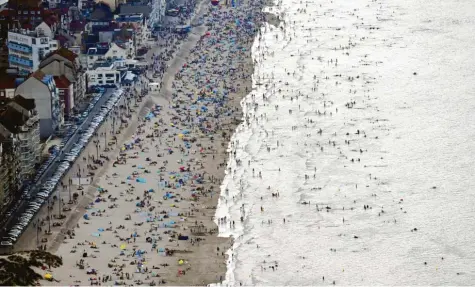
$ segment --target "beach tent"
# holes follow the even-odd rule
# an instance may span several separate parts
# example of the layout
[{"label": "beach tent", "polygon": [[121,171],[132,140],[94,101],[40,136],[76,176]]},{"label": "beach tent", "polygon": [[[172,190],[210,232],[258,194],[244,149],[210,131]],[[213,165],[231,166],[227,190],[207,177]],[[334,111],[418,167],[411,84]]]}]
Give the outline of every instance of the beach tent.
[{"label": "beach tent", "polygon": [[138,178],[137,177],[136,182],[142,183],[146,183],[146,180],[143,178]]}]

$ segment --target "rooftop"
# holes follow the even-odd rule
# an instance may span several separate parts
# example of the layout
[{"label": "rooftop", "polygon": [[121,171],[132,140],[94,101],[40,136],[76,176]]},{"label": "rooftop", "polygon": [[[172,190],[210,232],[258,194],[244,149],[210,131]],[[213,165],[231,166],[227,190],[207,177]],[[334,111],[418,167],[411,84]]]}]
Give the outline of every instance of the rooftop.
[{"label": "rooftop", "polygon": [[45,59],[54,55],[58,55],[74,63],[78,55],[66,48],[62,47],[55,51],[54,51],[46,56]]},{"label": "rooftop", "polygon": [[132,13],[128,14],[121,14],[117,16],[116,15],[115,21],[120,22],[135,22],[139,23],[143,22],[144,18],[144,17],[143,13]]},{"label": "rooftop", "polygon": [[21,132],[21,127],[26,123],[28,119],[28,115],[22,113],[13,106],[9,104],[8,104],[6,108],[0,115],[0,124],[4,126],[10,133],[14,133],[15,134]]},{"label": "rooftop", "polygon": [[120,7],[120,14],[125,15],[131,14],[135,14],[139,13],[144,15],[144,17],[149,17],[150,14],[152,9],[147,4],[143,3],[128,3],[126,4],[121,4]]},{"label": "rooftop", "polygon": [[33,73],[32,73],[30,77],[33,77],[45,84],[48,85],[48,81],[53,77],[51,75],[47,75],[43,72],[40,70],[38,70]]},{"label": "rooftop", "polygon": [[34,110],[36,108],[35,101],[34,99],[27,99],[20,95],[16,95],[13,100],[22,107],[27,110],[30,111]]},{"label": "rooftop", "polygon": [[24,78],[20,77],[17,73],[9,73],[8,70],[4,70],[0,72],[0,80],[1,78],[0,84],[0,88],[1,90],[8,89],[15,89],[23,80],[24,82]]},{"label": "rooftop", "polygon": [[87,54],[90,55],[104,55],[108,52],[109,48],[103,48],[91,47],[93,48],[89,48]]},{"label": "rooftop", "polygon": [[114,61],[112,60],[107,60],[105,61],[99,61],[94,64],[93,69],[94,70],[104,68],[108,68],[112,69],[114,66]]},{"label": "rooftop", "polygon": [[27,23],[26,23],[21,26],[24,28],[20,29],[12,29],[8,32],[26,36],[33,37],[31,38],[45,37],[45,35],[43,35],[42,31],[39,30],[37,31],[31,29],[29,29],[33,27],[31,24]]},{"label": "rooftop", "polygon": [[59,76],[54,76],[54,80],[58,89],[65,89],[69,88],[70,84],[71,84],[69,80],[63,75]]}]

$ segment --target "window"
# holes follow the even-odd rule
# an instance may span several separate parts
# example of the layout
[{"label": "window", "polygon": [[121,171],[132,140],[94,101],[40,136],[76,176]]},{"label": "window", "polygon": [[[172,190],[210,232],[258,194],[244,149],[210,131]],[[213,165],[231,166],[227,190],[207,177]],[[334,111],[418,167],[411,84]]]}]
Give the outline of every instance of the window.
[{"label": "window", "polygon": [[103,84],[103,81],[101,80],[98,81],[99,84]]},{"label": "window", "polygon": [[114,80],[107,80],[106,83],[109,84],[114,84]]},{"label": "window", "polygon": [[106,78],[110,78],[114,77],[115,74],[111,73],[107,73],[106,75],[105,73]]},{"label": "window", "polygon": [[98,74],[98,78],[103,78],[103,74]]},{"label": "window", "polygon": [[32,44],[35,45],[36,45],[36,38],[32,38]]},{"label": "window", "polygon": [[28,11],[23,11],[24,16],[25,15],[28,15]]},{"label": "window", "polygon": [[89,60],[90,58],[91,60],[95,58],[93,56],[89,56]]},{"label": "window", "polygon": [[35,11],[30,11],[30,14],[33,15],[35,14]]}]

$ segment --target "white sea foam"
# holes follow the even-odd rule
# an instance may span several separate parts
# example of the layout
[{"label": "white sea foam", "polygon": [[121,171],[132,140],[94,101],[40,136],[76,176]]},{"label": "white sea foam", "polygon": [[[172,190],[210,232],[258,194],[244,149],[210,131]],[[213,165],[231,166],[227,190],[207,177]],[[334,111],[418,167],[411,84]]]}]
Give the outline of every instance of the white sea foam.
[{"label": "white sea foam", "polygon": [[[315,285],[335,283],[339,285],[469,285],[475,283],[475,237],[473,184],[475,160],[473,149],[475,145],[475,87],[473,79],[475,67],[473,27],[475,19],[475,2],[466,0],[429,1],[407,0],[394,2],[362,0],[346,1],[284,1],[270,10],[284,16],[285,30],[269,26],[262,28],[262,38],[256,37],[252,55],[259,63],[255,69],[253,93],[244,99],[242,105],[250,123],[239,126],[232,140],[237,157],[231,156],[229,167],[233,170],[225,176],[216,217],[228,217],[228,225],[220,225],[220,235],[236,237],[224,284],[235,285]],[[244,222],[240,221],[242,204],[245,209]],[[229,229],[229,221],[235,221],[235,229]],[[278,264],[276,272],[268,267]],[[272,197],[272,192],[281,194],[278,198]],[[236,159],[243,163],[237,167]]]}]

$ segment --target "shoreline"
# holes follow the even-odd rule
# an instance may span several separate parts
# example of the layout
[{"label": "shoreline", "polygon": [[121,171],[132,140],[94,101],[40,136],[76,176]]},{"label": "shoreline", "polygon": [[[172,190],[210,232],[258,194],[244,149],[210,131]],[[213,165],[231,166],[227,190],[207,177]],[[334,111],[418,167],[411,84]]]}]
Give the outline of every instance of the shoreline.
[{"label": "shoreline", "polygon": [[[251,49],[257,29],[250,35],[239,39],[240,49],[234,47],[235,42],[219,49],[213,54],[208,50],[215,45],[205,37],[206,25],[194,27],[174,57],[164,76],[160,93],[149,95],[140,108],[143,112],[134,123],[138,128],[130,127],[123,137],[124,142],[130,142],[130,138],[140,138],[141,142],[129,152],[140,146],[139,154],[147,154],[148,161],[137,155],[137,151],[132,155],[127,151],[113,151],[114,155],[120,154],[126,163],[115,168],[108,166],[102,168],[94,183],[108,193],[107,201],[94,186],[90,188],[91,201],[96,200],[93,208],[96,214],[91,216],[89,220],[84,220],[82,212],[77,213],[78,227],[69,231],[73,236],[51,249],[64,259],[64,266],[51,271],[58,284],[88,284],[106,282],[142,284],[191,285],[206,285],[224,280],[227,258],[226,252],[232,245],[232,238],[218,237],[218,229],[214,219],[219,197],[221,183],[224,177],[229,155],[227,150],[230,138],[243,117],[240,102],[251,90],[253,69]],[[193,91],[196,106],[200,87],[202,99],[213,95],[222,103],[215,105],[205,102],[198,104],[210,108],[204,122],[195,123],[190,111],[184,112],[187,100],[194,100],[192,95],[183,95],[182,90]],[[207,61],[200,63],[199,49],[225,66],[224,55],[232,62],[240,60],[234,71],[215,76],[212,64],[200,77],[207,80],[197,80],[196,71],[203,71],[202,65],[208,65]],[[140,199],[141,191],[125,200],[127,193],[135,193],[135,187],[153,189],[154,196],[144,195],[140,209],[149,208],[146,221],[137,217],[135,213],[145,213],[139,210],[129,214],[130,221],[123,221],[122,217],[127,211],[122,208],[128,202]],[[181,166],[188,166],[189,174],[181,172],[181,176],[187,177],[178,189],[165,180],[165,171],[177,173]],[[194,145],[186,148],[180,147],[178,131],[189,129]],[[161,108],[158,116],[149,121],[142,119],[154,104],[159,104]],[[154,194],[165,195],[174,192],[175,203],[167,207]],[[156,227],[165,220],[159,215],[165,213],[174,219],[176,226],[169,228]],[[118,185],[119,179],[131,174],[146,179],[147,183],[141,184],[127,180]],[[132,236],[125,240],[120,236],[116,224],[120,224],[121,228],[136,233],[137,237]],[[159,177],[155,175],[146,167],[153,159],[157,167],[163,164]],[[146,255],[164,248],[171,250],[179,256]],[[205,22],[225,11],[234,12],[240,8],[225,7],[205,18]],[[116,215],[118,208],[105,209],[111,197],[121,209],[121,218]],[[218,31],[218,38],[227,38],[221,27],[215,27],[211,24],[211,32]],[[95,269],[92,280],[78,282],[78,278],[85,279],[87,270]],[[155,146],[155,153],[159,156],[156,161],[151,152],[157,135],[160,144]],[[117,264],[122,258],[123,262],[131,261],[135,267],[131,269],[125,264]],[[76,265],[80,259],[85,259],[84,269],[78,269]],[[218,92],[203,87],[211,83],[217,86]],[[164,209],[159,213],[150,211],[151,206]],[[155,184],[149,183],[158,180],[162,186],[157,191]],[[186,241],[175,240],[179,235],[188,236]],[[79,248],[89,254],[82,258]],[[142,245],[151,246],[152,250],[144,250]],[[117,256],[113,257],[112,248],[118,250]],[[105,270],[104,266],[112,266],[115,270]],[[181,194],[192,191],[190,198]],[[206,114],[203,109],[195,115]],[[142,220],[130,226],[129,222]],[[164,242],[163,237],[168,236],[168,243]],[[44,281],[48,286],[55,282]],[[150,223],[150,228],[141,228]],[[106,255],[99,249],[106,249]],[[233,19],[225,19],[231,24]],[[220,84],[218,80],[223,80],[224,84]],[[150,139],[150,146],[145,143]],[[184,274],[177,274],[180,269]],[[99,258],[109,256],[114,258]]]}]

